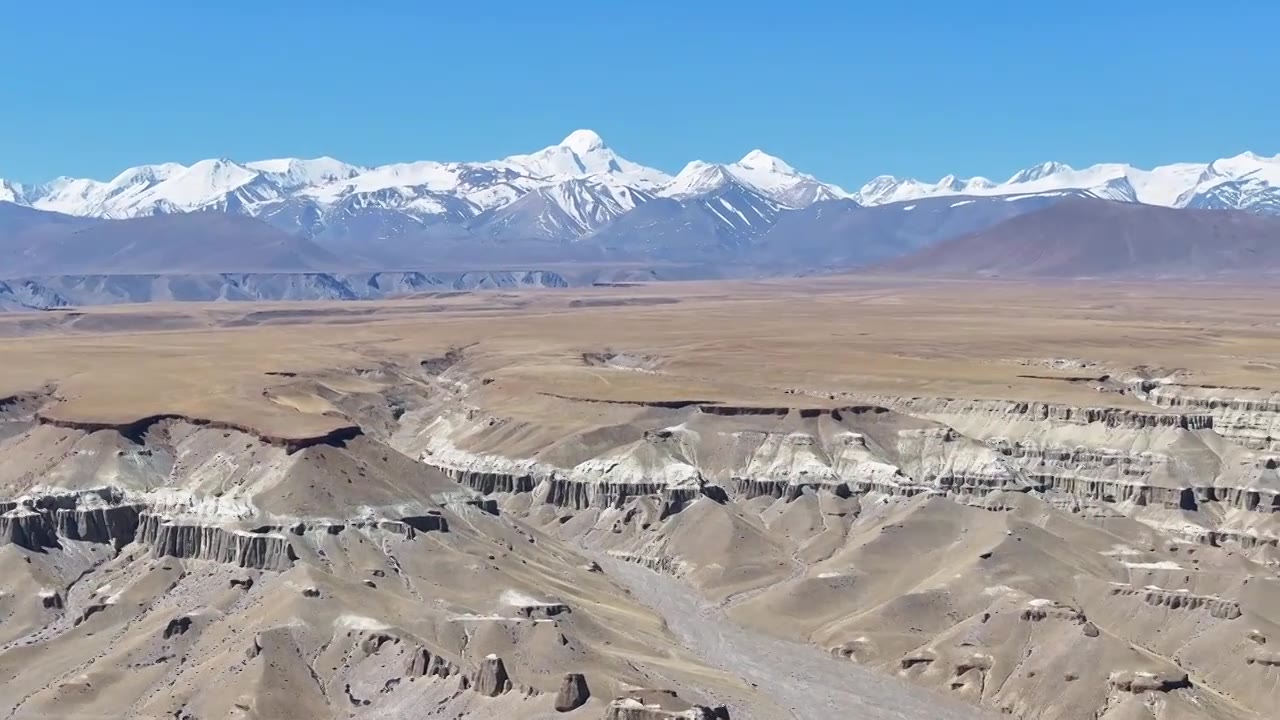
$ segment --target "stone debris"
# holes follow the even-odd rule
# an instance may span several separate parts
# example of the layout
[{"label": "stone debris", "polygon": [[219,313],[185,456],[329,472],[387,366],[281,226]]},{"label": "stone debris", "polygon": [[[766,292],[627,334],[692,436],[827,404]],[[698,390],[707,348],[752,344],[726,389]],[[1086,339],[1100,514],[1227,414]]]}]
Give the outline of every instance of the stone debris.
[{"label": "stone debris", "polygon": [[606,709],[604,720],[730,720],[728,709],[722,706],[710,707],[689,703],[679,698],[675,691],[653,690],[638,690],[614,699]]},{"label": "stone debris", "polygon": [[1186,673],[1181,672],[1171,673],[1162,673],[1142,671],[1119,671],[1111,673],[1108,679],[1109,687],[1122,692],[1137,694],[1148,692],[1160,692],[1164,693],[1179,689],[1191,688],[1191,683]]}]

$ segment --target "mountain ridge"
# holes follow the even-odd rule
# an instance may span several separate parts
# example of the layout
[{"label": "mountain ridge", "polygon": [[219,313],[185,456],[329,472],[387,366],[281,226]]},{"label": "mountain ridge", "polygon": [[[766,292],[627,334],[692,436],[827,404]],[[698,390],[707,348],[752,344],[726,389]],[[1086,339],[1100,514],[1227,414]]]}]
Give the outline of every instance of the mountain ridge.
[{"label": "mountain ridge", "polygon": [[[1111,162],[1078,169],[1051,161],[1020,170],[1004,182],[947,175],[934,184],[882,175],[853,193],[820,180],[757,147],[730,164],[692,160],[674,177],[623,158],[595,131],[575,130],[559,143],[531,153],[483,162],[420,161],[363,167],[332,158],[278,158],[242,163],[229,158],[130,167],[108,182],[63,177],[32,188],[0,180],[0,216],[0,247],[10,250],[0,266],[0,277],[51,273],[282,270],[295,271],[433,269],[444,263],[663,262],[729,265],[755,273],[808,272],[818,268],[866,266],[916,254],[932,245],[979,233],[1065,199],[1097,201],[1064,216],[1068,227],[1080,226],[1084,207],[1112,226],[1094,225],[1089,231],[1103,236],[1148,237],[1153,227],[1175,232],[1170,216],[1145,208],[1280,216],[1280,158],[1247,153],[1202,164],[1181,163],[1145,170]],[[1231,242],[1252,242],[1272,226],[1223,219]],[[1038,226],[1027,226],[1058,244],[1072,240]],[[1196,255],[1214,263],[1223,260],[1206,247]],[[1137,212],[1122,213],[1109,209],[1108,202],[1125,204]],[[1199,269],[1183,263],[1175,272],[1196,275]]]},{"label": "mountain ridge", "polygon": [[975,276],[1088,278],[1154,278],[1273,277],[1280,269],[1280,217],[1234,210],[1181,209],[1082,197],[1067,197],[1048,205],[885,262],[873,269],[934,276]]},{"label": "mountain ridge", "polygon": [[1047,162],[1019,171],[1002,183],[982,177],[960,178],[949,174],[935,183],[886,175],[879,176],[862,187],[853,197],[865,205],[941,196],[966,195],[998,196],[1032,194],[1065,190],[1083,190],[1105,199],[1177,208],[1241,209],[1272,213],[1280,212],[1280,154],[1270,158],[1245,151],[1238,155],[1205,163],[1172,163],[1147,170],[1123,163],[1101,163],[1078,169],[1062,163]]},{"label": "mountain ridge", "polygon": [[257,217],[272,214],[287,203],[309,202],[323,215],[354,197],[365,197],[367,205],[404,212],[421,219],[436,215],[456,216],[460,205],[473,217],[508,206],[529,193],[572,180],[584,180],[615,189],[623,187],[653,195],[683,199],[715,190],[730,177],[785,207],[797,210],[827,199],[852,199],[865,206],[942,196],[994,196],[1036,194],[1066,190],[1084,190],[1106,199],[1174,207],[1251,210],[1280,214],[1280,155],[1269,157],[1250,152],[1205,163],[1175,163],[1146,170],[1122,163],[1102,163],[1079,169],[1057,162],[1046,162],[1016,172],[1005,182],[948,175],[935,182],[881,175],[852,192],[798,170],[780,158],[755,148],[733,163],[713,163],[695,160],[674,176],[621,157],[594,131],[580,128],[557,143],[531,153],[478,162],[411,161],[367,167],[324,156],[316,158],[278,158],[240,162],[222,156],[190,164],[164,163],[127,168],[109,181],[63,177],[36,186],[0,179],[0,200],[65,214],[90,217],[123,218],[214,209]]}]

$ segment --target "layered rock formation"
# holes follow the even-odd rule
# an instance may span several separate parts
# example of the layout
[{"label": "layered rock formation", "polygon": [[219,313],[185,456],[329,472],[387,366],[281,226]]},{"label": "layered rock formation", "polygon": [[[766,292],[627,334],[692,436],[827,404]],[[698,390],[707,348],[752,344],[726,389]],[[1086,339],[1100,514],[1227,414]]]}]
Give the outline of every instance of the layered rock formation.
[{"label": "layered rock formation", "polygon": [[[660,675],[695,697],[706,684],[697,666],[644,610],[561,543],[499,513],[494,502],[365,435],[297,447],[226,425],[164,417],[126,426],[34,421],[30,412],[0,433],[0,569],[0,676],[5,684],[0,710],[20,718],[95,712],[126,716],[413,717],[425,704],[460,717],[483,711],[520,716],[563,709],[605,715],[605,699],[592,699],[591,686],[610,696],[623,686],[649,685]],[[727,678],[712,684],[745,702],[752,689]],[[538,587],[558,586],[556,601],[532,600]],[[674,657],[691,671],[663,668]],[[614,614],[620,610],[633,620],[620,626]]]},{"label": "layered rock formation", "polygon": [[[1245,720],[1275,701],[1276,659],[1265,640],[1280,636],[1279,474],[1268,441],[1268,401],[1229,404],[1168,384],[1125,384],[1098,406],[986,399],[793,395],[794,405],[701,400],[582,399],[565,393],[531,393],[537,414],[509,402],[461,350],[406,365],[380,364],[341,384],[291,376],[280,381],[277,400],[312,391],[340,433],[292,437],[236,424],[165,415],[124,423],[67,422],[32,399],[11,402],[0,444],[0,541],[0,679],[15,689],[0,707],[11,714],[68,713],[101,702],[126,714],[217,716],[228,714],[409,717],[426,703],[450,716],[555,713],[628,720],[786,717],[784,696],[741,682],[735,674],[688,647],[601,566],[622,559],[680,578],[709,603],[702,621],[732,622],[779,641],[817,646],[828,663],[930,688],[953,718],[960,702],[1045,720],[1202,717]],[[593,371],[657,373],[662,365],[583,356]],[[670,686],[680,693],[633,690]]]},{"label": "layered rock formation", "polygon": [[[614,556],[678,576],[733,609],[734,618],[785,636],[818,643],[849,659],[1020,717],[1126,717],[1136,696],[1164,695],[1157,719],[1200,710],[1212,717],[1245,718],[1270,695],[1257,684],[1270,656],[1224,652],[1236,622],[1275,628],[1280,621],[1262,598],[1280,598],[1272,549],[1280,532],[1272,506],[1280,483],[1267,452],[1232,429],[1240,426],[1211,404],[1162,405],[1118,384],[1116,406],[864,395],[861,404],[781,407],[684,402],[609,405],[579,432],[552,434],[525,419],[469,403],[469,391],[441,396],[405,416],[396,444],[498,500],[504,511],[524,514],[564,538],[590,537]],[[1019,658],[1020,646],[1046,649],[1039,659]],[[905,576],[885,557],[921,567]],[[1151,627],[1161,639],[1152,647],[1139,628]],[[732,568],[719,563],[725,552],[741,560]],[[1150,612],[1168,613],[1159,631]],[[1215,575],[1221,562],[1238,569]]]}]

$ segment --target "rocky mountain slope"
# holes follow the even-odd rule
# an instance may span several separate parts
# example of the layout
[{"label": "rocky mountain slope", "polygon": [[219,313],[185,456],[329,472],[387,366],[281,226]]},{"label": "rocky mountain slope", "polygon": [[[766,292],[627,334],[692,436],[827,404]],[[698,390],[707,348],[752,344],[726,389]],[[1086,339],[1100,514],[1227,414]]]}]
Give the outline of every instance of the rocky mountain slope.
[{"label": "rocky mountain slope", "polygon": [[[388,238],[371,241],[363,234],[319,242],[286,233],[256,219],[212,212],[116,220],[79,218],[0,203],[0,277],[6,282],[5,307],[61,305],[61,301],[22,301],[17,295],[63,297],[76,304],[95,304],[126,296],[138,299],[358,299],[386,296],[386,289],[340,288],[348,277],[407,277],[405,291],[442,283],[462,290],[490,285],[479,277],[490,274],[495,286],[504,286],[503,273],[536,271],[561,278],[553,286],[612,281],[791,275],[861,267],[918,274],[1169,277],[1256,276],[1280,272],[1280,219],[1241,211],[1173,209],[1103,200],[1078,192],[1005,197],[932,198],[867,207],[850,200],[823,200],[800,210],[787,208],[726,175],[719,187],[682,199],[635,193],[624,198],[637,205],[622,213],[620,204],[578,206],[578,214],[565,214],[540,190],[484,217],[484,237],[465,231],[458,235],[400,228]],[[86,277],[121,276],[106,285],[138,287],[139,275],[161,277],[171,291],[83,292]],[[545,231],[539,239],[523,239],[514,228],[532,215]],[[559,237],[566,228],[596,227],[578,239]]]},{"label": "rocky mountain slope", "polygon": [[1280,272],[1280,218],[1238,211],[1177,210],[1146,205],[1071,198],[1010,219],[956,239],[929,246],[916,253],[887,263],[886,269],[932,274],[1079,277],[1210,277],[1223,274],[1248,277]]},{"label": "rocky mountain slope", "polygon": [[[216,267],[228,272],[299,271],[340,268],[350,263],[307,239],[283,231],[253,218],[213,212],[193,214],[162,215],[126,220],[91,220],[41,213],[34,217],[12,218],[12,232],[0,234],[0,251],[5,255],[0,267],[7,277],[34,274],[112,273],[116,272],[167,273],[200,272]],[[0,215],[26,214],[24,208],[0,207]]]},{"label": "rocky mountain slope", "polygon": [[[852,194],[756,149],[726,165],[693,160],[674,177],[623,158],[592,131],[580,130],[537,152],[484,162],[411,162],[364,168],[330,159],[206,160],[187,166],[171,163],[130,168],[108,182],[64,177],[36,187],[5,181],[0,188],[0,278],[87,274],[425,271],[523,268],[568,263],[697,265],[705,276],[792,274],[876,264],[990,228],[1019,215],[1068,199],[1073,203],[999,230],[1041,238],[1034,249],[992,259],[1007,273],[1077,275],[1115,264],[1114,274],[1152,274],[1145,254],[1113,253],[1114,241],[1162,237],[1176,221],[1160,207],[1189,212],[1178,248],[1151,250],[1185,255],[1182,261],[1165,263],[1158,273],[1194,277],[1232,270],[1232,262],[1270,271],[1271,255],[1260,244],[1251,263],[1224,260],[1221,252],[1190,248],[1197,242],[1258,244],[1267,223],[1233,218],[1232,211],[1272,218],[1280,209],[1280,160],[1247,153],[1206,164],[1185,163],[1146,170],[1108,163],[1077,171],[1056,162],[1028,168],[1002,183],[948,177],[934,185],[882,176]],[[1086,229],[1094,239],[1070,251],[1054,240]],[[1036,258],[1074,253],[1089,256],[1057,264]],[[907,260],[912,268],[932,260]],[[1189,229],[1211,232],[1190,238]]]},{"label": "rocky mountain slope", "polygon": [[995,226],[1008,219],[1044,208],[1061,200],[1066,195],[1038,195],[1006,200],[1001,198],[932,198],[868,207],[846,200],[822,201],[798,211],[781,214],[774,225],[753,240],[746,254],[762,267],[785,268],[801,271],[824,267],[833,268],[861,267],[910,254],[917,250]]}]

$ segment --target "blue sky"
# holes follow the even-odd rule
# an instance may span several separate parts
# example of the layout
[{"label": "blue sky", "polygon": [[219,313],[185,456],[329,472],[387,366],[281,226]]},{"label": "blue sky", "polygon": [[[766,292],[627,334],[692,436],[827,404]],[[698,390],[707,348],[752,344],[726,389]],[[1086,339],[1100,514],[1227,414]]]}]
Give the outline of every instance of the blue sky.
[{"label": "blue sky", "polygon": [[129,165],[224,156],[242,160],[327,154],[362,165],[413,159],[489,159],[550,145],[578,126],[596,129],[621,155],[674,173],[690,158],[730,162],[756,146],[822,178],[854,188],[878,173],[934,178],[950,172],[1001,177],[1049,158],[1075,165],[1121,160],[1145,166],[1179,160],[1206,160],[1250,149],[1268,155],[1280,152],[1279,3],[1220,0],[1216,2],[816,2],[502,2],[299,1],[194,3],[15,0],[4,5],[0,44],[0,177],[30,183],[61,175],[108,178]]}]

